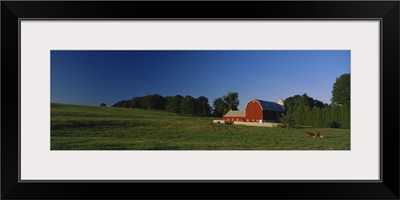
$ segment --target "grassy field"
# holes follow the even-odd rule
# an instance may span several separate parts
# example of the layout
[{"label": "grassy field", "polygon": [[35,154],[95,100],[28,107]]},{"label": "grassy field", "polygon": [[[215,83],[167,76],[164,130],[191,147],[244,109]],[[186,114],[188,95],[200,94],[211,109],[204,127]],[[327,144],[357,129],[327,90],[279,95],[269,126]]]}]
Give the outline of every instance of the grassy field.
[{"label": "grassy field", "polygon": [[[137,109],[70,105],[51,103],[51,150],[58,150],[350,150],[350,129],[338,129],[307,127],[300,127],[289,129],[216,124],[212,128],[209,124],[214,118],[186,117],[167,112]],[[307,138],[304,133],[309,131],[314,132],[318,131],[324,133],[324,138]]]}]

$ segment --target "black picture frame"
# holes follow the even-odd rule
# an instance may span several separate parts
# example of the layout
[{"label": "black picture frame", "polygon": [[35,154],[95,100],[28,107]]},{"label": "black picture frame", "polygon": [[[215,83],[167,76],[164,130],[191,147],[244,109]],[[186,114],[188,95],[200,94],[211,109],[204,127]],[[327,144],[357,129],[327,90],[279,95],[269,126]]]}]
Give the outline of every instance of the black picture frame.
[{"label": "black picture frame", "polygon": [[[399,13],[400,3],[396,1],[255,1],[248,2],[238,1],[199,1],[195,2],[183,1],[168,2],[163,1],[13,1],[1,1],[1,8],[1,160],[1,199],[8,199],[193,199],[223,199],[384,199],[399,199]],[[29,19],[122,19],[126,18],[145,19],[161,18],[186,19],[329,19],[343,20],[352,19],[380,19],[382,23],[381,30],[381,56],[382,60],[381,67],[381,133],[382,156],[381,160],[382,180],[378,182],[292,182],[280,181],[270,182],[256,181],[189,181],[108,182],[56,182],[52,183],[26,182],[19,182],[19,147],[18,134],[20,130],[19,123],[20,104],[18,71],[19,63],[19,22],[20,18]]]}]

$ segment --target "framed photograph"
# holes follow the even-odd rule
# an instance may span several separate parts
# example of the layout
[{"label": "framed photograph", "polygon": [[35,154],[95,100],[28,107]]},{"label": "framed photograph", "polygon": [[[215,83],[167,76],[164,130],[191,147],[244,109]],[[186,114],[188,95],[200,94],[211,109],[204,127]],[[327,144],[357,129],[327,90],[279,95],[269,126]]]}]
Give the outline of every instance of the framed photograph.
[{"label": "framed photograph", "polygon": [[[1,199],[95,199],[150,198],[154,199],[189,198],[356,199],[399,199],[399,1],[362,1],[348,2],[318,1],[192,2],[90,1],[38,2],[2,1],[2,54]],[[171,192],[147,192],[155,189]]]}]

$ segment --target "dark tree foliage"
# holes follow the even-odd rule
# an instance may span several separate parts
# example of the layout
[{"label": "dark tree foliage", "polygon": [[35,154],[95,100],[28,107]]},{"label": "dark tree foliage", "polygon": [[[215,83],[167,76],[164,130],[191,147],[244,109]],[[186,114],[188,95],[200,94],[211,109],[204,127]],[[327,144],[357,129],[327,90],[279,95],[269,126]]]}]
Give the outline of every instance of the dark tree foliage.
[{"label": "dark tree foliage", "polygon": [[191,116],[195,116],[197,113],[197,100],[191,96],[189,94],[182,99],[181,106],[181,108],[182,114]]},{"label": "dark tree foliage", "polygon": [[113,105],[111,106],[114,107],[123,107],[129,104],[126,102],[131,100],[123,100],[121,101],[120,101],[116,103]]},{"label": "dark tree foliage", "polygon": [[223,99],[224,98],[218,97],[220,98],[215,99],[213,103],[213,115],[216,117],[221,117],[226,114],[229,110],[229,106],[228,105]]},{"label": "dark tree foliage", "polygon": [[105,103],[101,103],[100,106],[102,106],[106,107],[106,104]]},{"label": "dark tree foliage", "polygon": [[130,101],[132,101],[131,106],[133,108],[140,108],[141,104],[141,98],[139,97],[135,97]]},{"label": "dark tree foliage", "polygon": [[153,94],[155,95],[151,95],[150,99],[149,104],[150,109],[163,110],[165,110],[166,102],[165,98],[158,94]]},{"label": "dark tree foliage", "polygon": [[228,92],[228,94],[223,96],[224,103],[225,102],[228,106],[228,110],[238,110],[237,108],[239,104],[239,96],[237,92]]},{"label": "dark tree foliage", "polygon": [[336,79],[336,81],[333,86],[332,95],[332,99],[331,97],[332,104],[341,105],[349,107],[350,105],[350,74],[344,74],[342,75]]},{"label": "dark tree foliage", "polygon": [[301,105],[307,107],[308,107],[311,109],[315,106],[319,108],[321,108],[327,106],[329,106],[318,100],[308,96],[307,93],[302,94],[304,95],[295,95],[291,97],[286,98],[285,101],[284,100],[286,110],[293,111],[296,107]]},{"label": "dark tree foliage", "polygon": [[213,101],[213,116],[217,117],[221,117],[226,114],[229,110],[238,110],[237,108],[239,105],[239,96],[237,92],[228,92],[228,94],[224,95],[223,96],[218,98]]},{"label": "dark tree foliage", "polygon": [[294,95],[294,96],[286,98],[284,101],[285,109],[288,112],[292,112],[294,110],[295,106],[300,104],[299,101],[300,103],[301,96],[299,95]]},{"label": "dark tree foliage", "polygon": [[295,95],[286,99],[285,100],[285,111],[287,116],[288,112],[291,116],[295,125],[302,126],[315,126],[319,127],[340,128],[350,128],[350,107],[336,104],[331,105],[325,104],[318,100],[314,99],[306,94],[301,95]]},{"label": "dark tree foliage", "polygon": [[293,116],[291,112],[287,112],[286,114],[282,114],[279,119],[279,120],[282,124],[283,126],[287,128],[291,128],[294,127],[294,120]]},{"label": "dark tree foliage", "polygon": [[321,108],[327,106],[328,106],[328,104],[324,104],[324,103],[318,100],[314,100],[313,105],[313,107]]},{"label": "dark tree foliage", "polygon": [[205,96],[201,96],[197,98],[197,115],[199,116],[204,116],[202,117],[209,116],[211,115],[211,108],[208,101],[208,98],[204,97]]},{"label": "dark tree foliage", "polygon": [[174,96],[170,96],[166,97],[166,111],[180,114],[181,112],[181,103],[183,98],[184,97],[180,95],[176,95]]},{"label": "dark tree foliage", "polygon": [[123,101],[122,106],[122,107],[129,108],[131,107],[131,101],[127,100],[125,101]]},{"label": "dark tree foliage", "polygon": [[158,94],[152,94],[154,95],[149,95],[141,97],[135,97],[130,100],[123,100],[116,103],[111,107],[139,108],[142,109],[148,109],[163,110],[179,114],[183,114],[191,116],[201,116],[206,117],[211,116],[211,107],[208,102],[207,98],[203,96],[198,97],[197,99],[189,95],[184,97],[180,95],[170,96],[164,97]]},{"label": "dark tree foliage", "polygon": [[140,102],[140,108],[145,109],[151,109],[151,104],[150,99],[151,101],[151,95],[149,95],[142,97],[142,98]]}]

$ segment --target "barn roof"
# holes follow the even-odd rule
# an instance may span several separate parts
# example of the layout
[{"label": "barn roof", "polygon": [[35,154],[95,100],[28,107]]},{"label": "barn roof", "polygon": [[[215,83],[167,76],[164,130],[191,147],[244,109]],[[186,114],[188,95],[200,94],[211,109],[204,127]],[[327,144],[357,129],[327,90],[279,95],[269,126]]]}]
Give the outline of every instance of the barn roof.
[{"label": "barn roof", "polygon": [[262,110],[276,111],[280,112],[284,112],[285,107],[277,103],[273,102],[266,101],[257,99],[253,99],[259,102],[261,106]]},{"label": "barn roof", "polygon": [[240,110],[234,111],[232,110],[230,111],[223,116],[228,117],[245,117],[246,115],[245,111],[238,111]]}]

